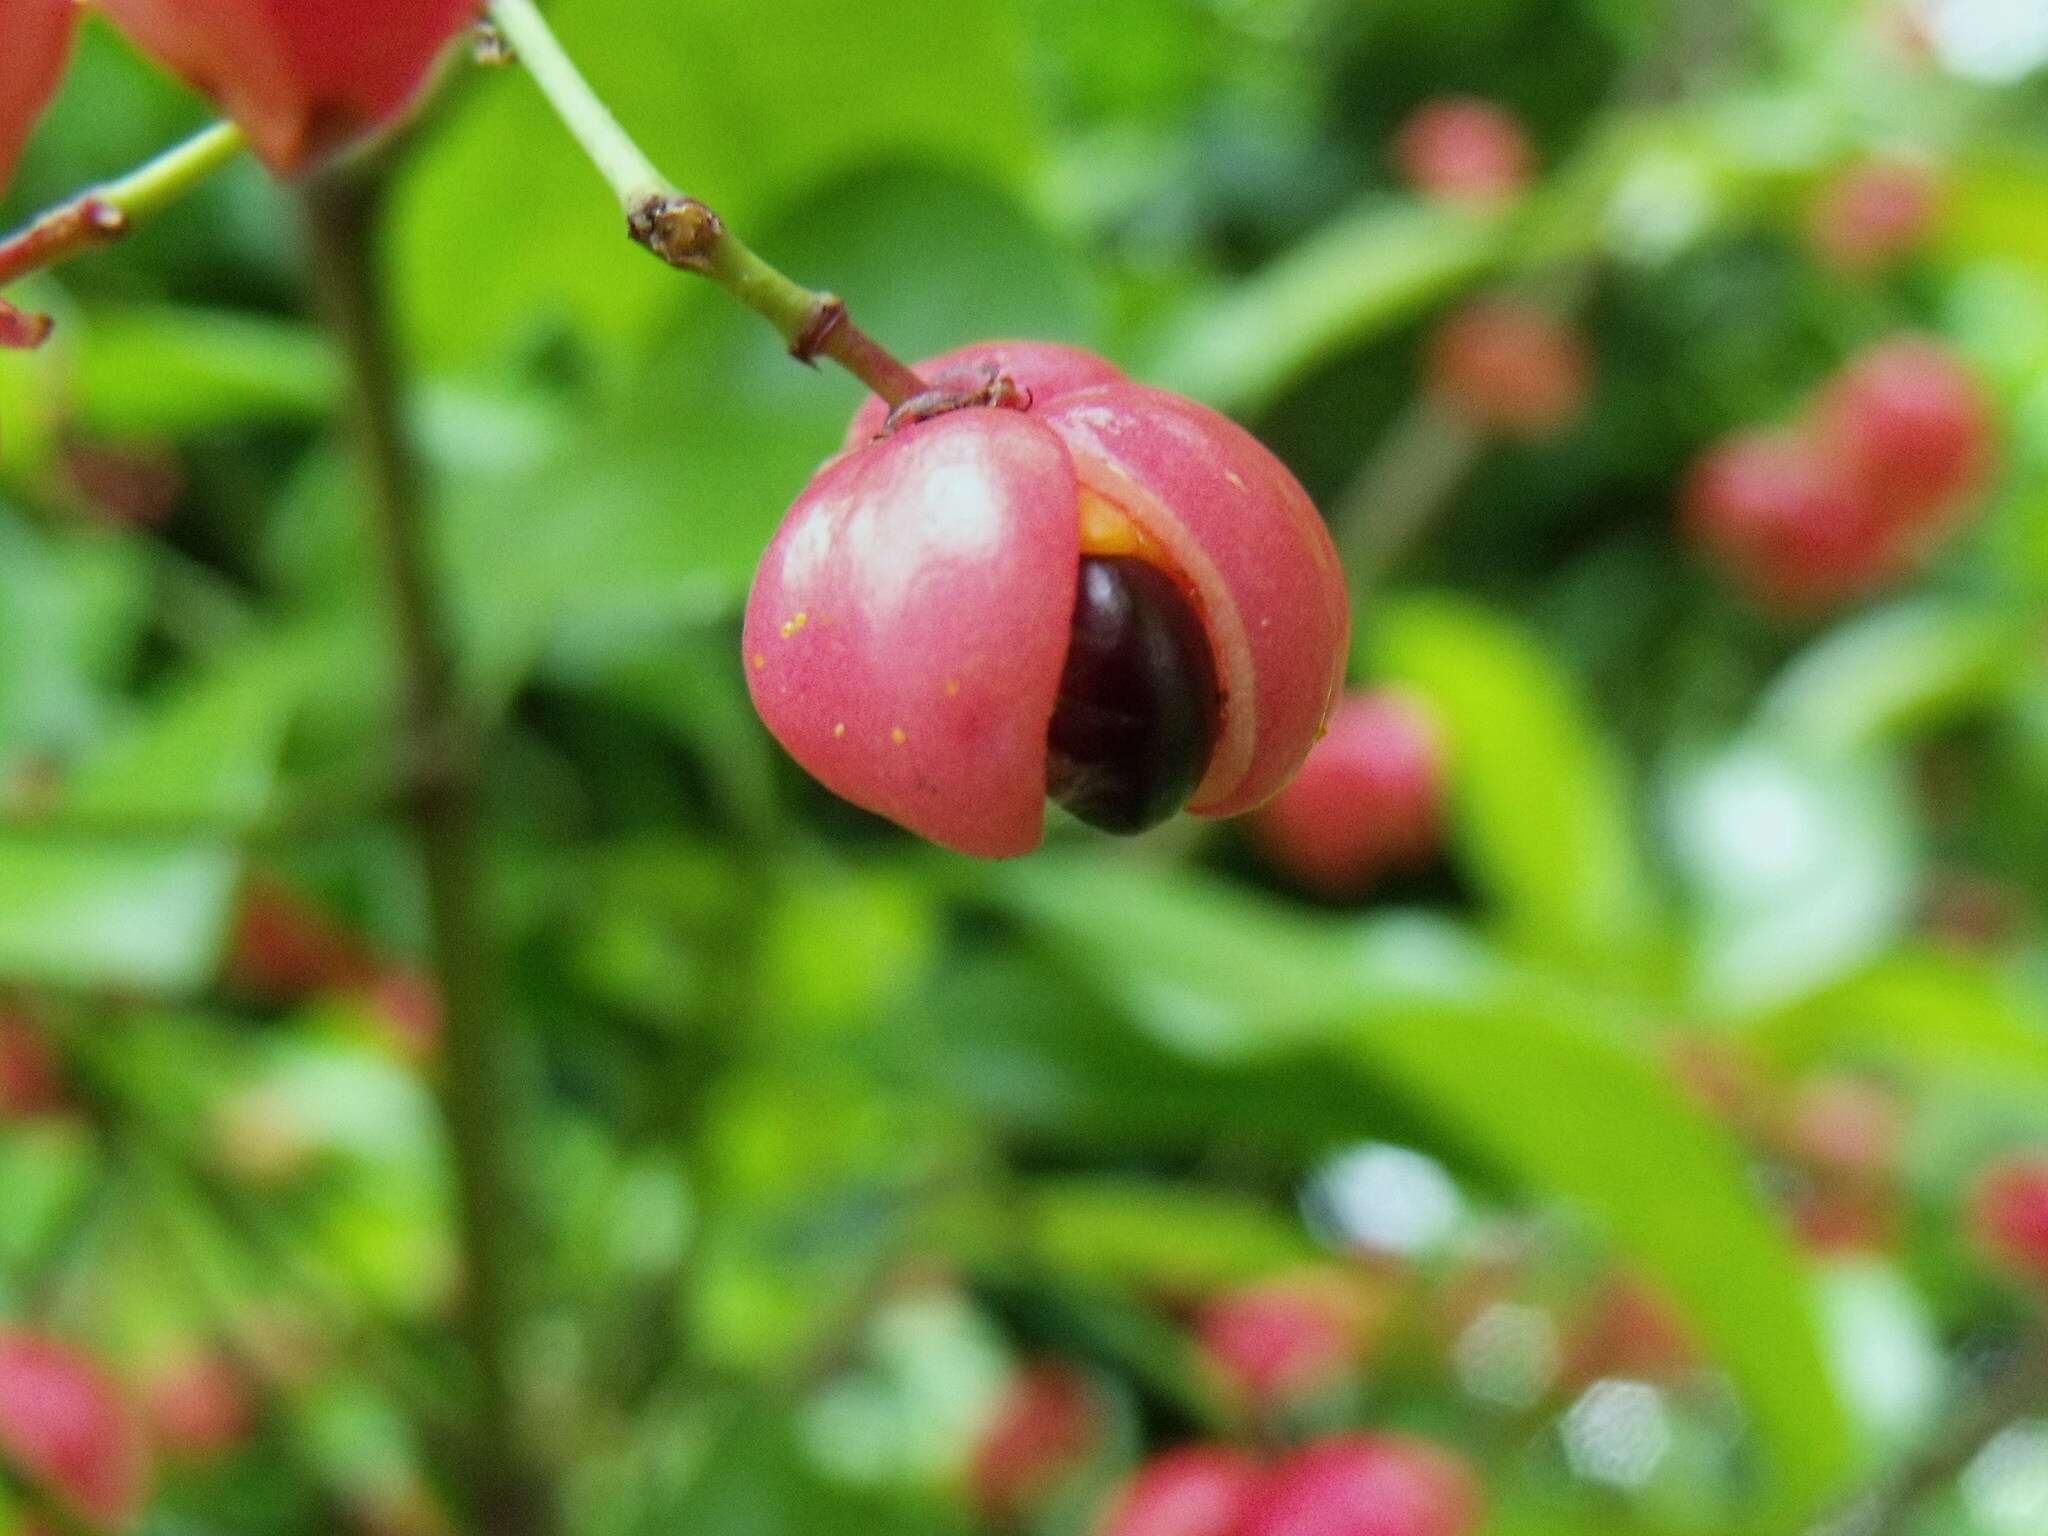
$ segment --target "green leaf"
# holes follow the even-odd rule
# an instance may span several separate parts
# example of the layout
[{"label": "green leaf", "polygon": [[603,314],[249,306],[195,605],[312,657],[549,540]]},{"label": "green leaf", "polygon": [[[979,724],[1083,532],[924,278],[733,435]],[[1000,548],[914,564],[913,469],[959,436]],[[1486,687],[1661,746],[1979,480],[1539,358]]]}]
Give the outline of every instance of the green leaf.
[{"label": "green leaf", "polygon": [[1918,598],[1879,609],[1829,631],[1785,668],[1759,706],[1757,725],[1801,750],[1843,753],[1876,746],[1910,732],[1928,729],[1982,704],[2004,688],[2023,650],[2024,630],[1995,613],[1933,598]]},{"label": "green leaf", "polygon": [[1484,996],[1496,974],[1496,964],[1455,923],[1418,914],[1395,914],[1352,925],[1317,919],[1234,887],[1159,873],[1149,878],[1112,863],[1042,854],[1030,860],[967,873],[965,880],[1059,937],[1089,961],[1091,978],[1112,997],[1149,1022],[1183,1055],[1225,1060],[1270,1050],[1278,1041],[1318,1037],[1334,1019],[1369,1003],[1384,1006],[1403,999]]},{"label": "green leaf", "polygon": [[1455,840],[1459,852],[1510,932],[1542,951],[1579,958],[1612,956],[1646,940],[1655,924],[1658,903],[1637,842],[1637,825],[1623,769],[1571,680],[1531,636],[1478,604],[1431,596],[1391,604],[1381,611],[1368,641],[1388,680],[1419,694],[1446,736]]},{"label": "green leaf", "polygon": [[1304,1049],[1342,1050],[1366,1084],[1385,1087],[1443,1136],[1515,1182],[1558,1199],[1593,1223],[1621,1255],[1666,1289],[1740,1393],[1775,1479],[1776,1508],[1805,1508],[1835,1486],[1847,1455],[1844,1423],[1823,1363],[1812,1302],[1793,1251],[1754,1188],[1740,1150],[1725,1130],[1679,1093],[1660,1069],[1597,1027],[1597,1011],[1539,978],[1466,958],[1429,981],[1423,950],[1382,920],[1344,927],[1285,916],[1284,910],[1191,877],[1105,865],[1083,866],[1045,858],[1000,871],[984,888],[1054,940],[1156,1037],[1214,1054],[1232,1048],[1245,1058]]},{"label": "green leaf", "polygon": [[1167,338],[1147,377],[1235,414],[1252,413],[1270,404],[1303,375],[1349,348],[1411,320],[1489,266],[1503,251],[1503,226],[1496,221],[1420,203],[1376,201],[1322,230],[1257,276],[1212,302],[1194,306],[1181,330]]},{"label": "green leaf", "polygon": [[1281,1216],[1269,1204],[1218,1191],[1132,1179],[1077,1178],[1037,1181],[1023,1191],[1024,1221],[1035,1251],[1067,1276],[1115,1285],[1148,1294],[1197,1295],[1314,1262],[1320,1253],[1297,1221]]},{"label": "green leaf", "polygon": [[148,587],[141,551],[132,543],[112,538],[49,538],[0,511],[0,744],[0,765],[14,752],[47,752],[66,757],[82,749],[104,729],[114,687],[132,658],[146,618]]},{"label": "green leaf", "polygon": [[54,826],[0,829],[0,974],[32,982],[79,988],[186,992],[210,980],[240,866],[240,853],[220,834],[171,832],[166,822],[229,828],[260,813],[268,796],[297,694],[291,676],[271,653],[258,653],[181,690],[130,729],[79,774],[53,814]]},{"label": "green leaf", "polygon": [[341,378],[334,355],[320,334],[300,324],[251,315],[162,307],[94,311],[81,329],[71,387],[78,423],[89,432],[111,436],[173,437],[266,421],[313,421],[331,411],[340,394]]},{"label": "green leaf", "polygon": [[1749,1037],[1793,1073],[1809,1071],[1829,1061],[1875,1055],[1926,1068],[1963,1071],[2048,1090],[2048,1018],[2023,979],[1973,957],[1924,947],[1890,953],[1867,969],[1792,1008],[1758,1022]]},{"label": "green leaf", "polygon": [[[850,170],[907,153],[1015,181],[1028,162],[1035,136],[1020,73],[1020,40],[1008,10],[990,0],[908,0],[882,7],[849,7],[832,0],[708,0],[656,17],[638,0],[562,0],[548,14],[568,50],[659,167],[713,207],[779,265],[783,253],[756,237],[761,219],[791,194]],[[664,268],[625,241],[618,205],[520,70],[466,82],[466,98],[414,159],[395,194],[390,246],[401,324],[430,365],[462,362],[572,326],[614,341],[639,335],[693,280]],[[837,273],[795,271],[797,278],[833,288]]]}]

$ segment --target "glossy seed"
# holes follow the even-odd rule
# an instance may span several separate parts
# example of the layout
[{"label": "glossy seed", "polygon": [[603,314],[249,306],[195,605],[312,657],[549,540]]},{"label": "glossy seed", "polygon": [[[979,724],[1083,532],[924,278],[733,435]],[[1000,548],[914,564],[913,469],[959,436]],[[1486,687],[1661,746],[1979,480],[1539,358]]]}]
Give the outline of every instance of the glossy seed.
[{"label": "glossy seed", "polygon": [[1142,559],[1126,556],[1083,556],[1080,565],[1071,637],[1048,735],[1047,793],[1070,813],[1102,830],[1123,835],[1142,831],[1172,816],[1186,803],[1205,774],[1220,732],[1221,698],[1209,640],[1189,598],[1170,575]]}]

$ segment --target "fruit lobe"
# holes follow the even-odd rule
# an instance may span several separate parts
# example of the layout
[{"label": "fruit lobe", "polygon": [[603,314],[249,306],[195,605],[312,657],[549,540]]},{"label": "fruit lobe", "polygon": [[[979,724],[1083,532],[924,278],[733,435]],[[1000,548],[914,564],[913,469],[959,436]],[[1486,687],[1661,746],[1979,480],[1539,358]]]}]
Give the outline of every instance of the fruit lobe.
[{"label": "fruit lobe", "polygon": [[1475,1480],[1464,1464],[1447,1450],[1410,1437],[1361,1433],[1332,1437],[1299,1450],[1275,1466],[1251,1507],[1240,1536],[1469,1536],[1479,1528],[1483,1503]]},{"label": "fruit lobe", "polygon": [[74,0],[0,0],[0,37],[6,41],[0,52],[0,193],[4,193],[28,134],[59,83],[80,9]]},{"label": "fruit lobe", "polygon": [[1441,845],[1444,770],[1438,730],[1417,702],[1396,691],[1356,692],[1345,697],[1332,714],[1327,732],[1291,783],[1260,811],[1254,827],[1258,840],[1274,864],[1307,889],[1329,897],[1356,895],[1390,870],[1426,863]]},{"label": "fruit lobe", "polygon": [[289,174],[394,120],[410,105],[439,54],[480,12],[482,0],[206,0],[100,0],[110,17],[138,46],[212,98],[245,129],[256,151],[275,172]]},{"label": "fruit lobe", "polygon": [[1234,1448],[1214,1445],[1192,1445],[1166,1451],[1149,1459],[1127,1480],[1108,1507],[1099,1528],[1099,1536],[1239,1536],[1246,1513],[1257,1495],[1263,1471],[1251,1456]]},{"label": "fruit lobe", "polygon": [[1170,577],[1209,642],[1219,690],[1215,745],[1186,808],[1201,815],[1233,815],[1267,799],[1301,762],[1336,693],[1348,631],[1348,610],[1336,559],[1320,517],[1292,476],[1243,429],[1193,402],[1127,382],[1102,360],[1049,344],[996,342],[919,365],[922,377],[982,377],[1003,366],[1020,392],[1019,408],[968,406],[875,437],[881,413],[867,406],[849,430],[850,449],[827,463],[790,509],[757,570],[742,643],[755,708],[791,755],[836,793],[955,850],[994,857],[1026,853],[1041,840],[1050,730],[1069,648],[1086,524],[1093,554],[1135,554]]},{"label": "fruit lobe", "polygon": [[129,1521],[145,1503],[148,1476],[147,1455],[141,1430],[114,1382],[91,1360],[71,1346],[21,1329],[0,1330],[0,1455],[82,1517],[100,1525],[117,1526]]}]

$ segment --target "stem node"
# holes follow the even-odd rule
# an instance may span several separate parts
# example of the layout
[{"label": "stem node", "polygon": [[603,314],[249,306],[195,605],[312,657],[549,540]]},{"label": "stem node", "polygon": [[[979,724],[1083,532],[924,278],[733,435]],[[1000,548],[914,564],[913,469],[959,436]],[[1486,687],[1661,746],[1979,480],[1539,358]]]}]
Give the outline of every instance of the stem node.
[{"label": "stem node", "polygon": [[683,195],[657,195],[640,200],[628,214],[628,236],[670,266],[709,276],[713,271],[717,246],[725,236],[725,228],[718,214],[702,201]]},{"label": "stem node", "polygon": [[847,319],[847,307],[837,295],[821,294],[788,346],[790,355],[807,366],[816,367],[816,358],[826,347],[833,334]]}]

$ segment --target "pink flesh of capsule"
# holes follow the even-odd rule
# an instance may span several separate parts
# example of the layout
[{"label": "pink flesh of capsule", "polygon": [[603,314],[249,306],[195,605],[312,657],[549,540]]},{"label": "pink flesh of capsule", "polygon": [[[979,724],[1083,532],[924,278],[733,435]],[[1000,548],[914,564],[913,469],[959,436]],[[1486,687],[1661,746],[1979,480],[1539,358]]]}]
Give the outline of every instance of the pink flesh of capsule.
[{"label": "pink flesh of capsule", "polygon": [[1079,557],[1077,494],[1072,465],[1055,437],[1017,411],[966,409],[905,428],[884,442],[830,463],[796,501],[763,558],[749,601],[743,641],[749,690],[765,724],[797,761],[835,793],[949,848],[986,857],[1028,853],[1042,839],[1047,735],[1068,642]]},{"label": "pink flesh of capsule", "polygon": [[[1114,505],[1166,552],[1204,619],[1226,696],[1219,746],[1188,810],[1223,817],[1253,808],[1281,787],[1308,753],[1341,687],[1350,619],[1341,573],[1322,520],[1293,476],[1243,428],[1183,398],[1129,383],[1103,358],[1055,343],[1004,341],[967,346],[916,365],[933,389],[972,387],[996,369],[1029,395],[1029,410],[958,409],[877,441],[888,407],[869,400],[849,423],[845,451],[799,497],[763,560],[749,604],[745,646],[750,687],[762,718],[795,759],[835,793],[950,848],[991,857],[1028,853],[1042,838],[1047,732],[1064,664],[1079,557],[1080,485]],[[943,526],[951,497],[994,509],[990,546],[970,560],[933,559],[925,522]],[[861,640],[783,656],[777,647],[813,631],[819,609],[865,614]],[[921,596],[914,614],[870,598],[913,579]],[[937,486],[923,479],[943,459],[952,473]],[[974,687],[953,657],[974,655]],[[810,554],[795,562],[800,522]]]}]

